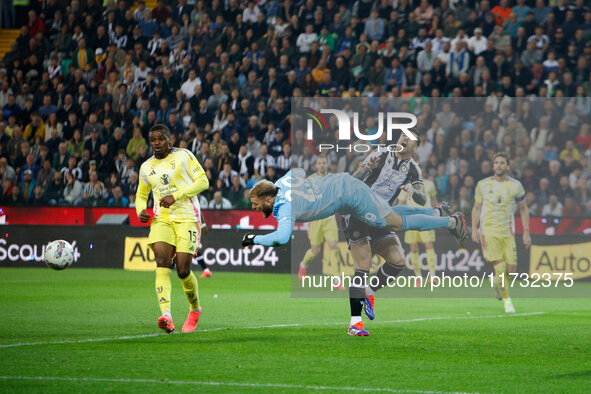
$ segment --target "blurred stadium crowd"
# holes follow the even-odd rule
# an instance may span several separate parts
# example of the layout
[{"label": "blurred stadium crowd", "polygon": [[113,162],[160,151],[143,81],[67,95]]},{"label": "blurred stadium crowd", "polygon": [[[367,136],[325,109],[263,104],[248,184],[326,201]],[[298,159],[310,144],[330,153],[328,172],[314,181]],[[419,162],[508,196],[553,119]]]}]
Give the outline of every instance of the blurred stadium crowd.
[{"label": "blurred stadium crowd", "polygon": [[[301,130],[291,130],[290,105],[293,97],[362,97],[368,114],[397,108],[417,114],[423,139],[417,155],[426,176],[435,182],[439,198],[468,213],[472,207],[475,182],[491,174],[490,156],[500,149],[512,157],[513,175],[524,183],[531,215],[566,216],[591,215],[591,72],[591,11],[584,0],[461,1],[363,0],[160,1],[150,10],[144,2],[87,0],[66,2],[50,0],[31,4],[19,36],[3,59],[0,74],[0,175],[2,179],[0,205],[133,206],[139,167],[151,154],[147,140],[150,127],[163,122],[171,128],[173,145],[193,151],[210,178],[210,189],[202,195],[202,206],[214,209],[248,208],[248,189],[261,178],[275,180],[294,165],[312,172],[317,153]],[[354,171],[362,159],[352,151],[329,155],[332,171]]]}]

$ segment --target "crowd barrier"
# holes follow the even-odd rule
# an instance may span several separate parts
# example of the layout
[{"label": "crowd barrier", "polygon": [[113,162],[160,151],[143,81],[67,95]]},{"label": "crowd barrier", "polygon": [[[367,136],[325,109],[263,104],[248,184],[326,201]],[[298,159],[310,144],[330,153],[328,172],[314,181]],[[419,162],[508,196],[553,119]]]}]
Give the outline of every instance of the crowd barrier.
[{"label": "crowd barrier", "polygon": [[[149,225],[140,222],[137,216],[135,208],[94,208],[72,207],[17,207],[5,206],[0,208],[0,224],[56,225],[70,225],[74,226],[95,225],[105,215],[128,215],[128,225],[144,227]],[[236,228],[249,229],[271,229],[276,228],[277,223],[274,217],[265,218],[258,212],[250,210],[211,210],[203,209],[202,212],[208,227],[216,229]],[[152,210],[148,209],[148,213],[152,214]]]},{"label": "crowd barrier", "polygon": [[[72,226],[49,226],[7,225],[0,228],[2,231],[0,239],[0,267],[45,267],[43,260],[44,247],[51,241],[58,239],[66,240],[73,245],[75,252],[75,261],[72,267],[89,268],[123,268],[133,270],[152,270],[156,267],[153,253],[147,245],[148,228],[116,225],[100,225],[88,227]],[[288,273],[289,269],[289,246],[276,248],[257,246],[246,249],[242,248],[241,243],[243,232],[236,230],[221,230],[211,229],[207,236],[202,237],[204,260],[217,271]]]},{"label": "crowd barrier", "polygon": [[[576,235],[556,235],[552,236],[538,235],[532,235],[532,245],[530,249],[525,249],[520,235],[516,236],[517,266],[517,272],[530,274],[557,273],[572,273],[572,279],[591,278],[591,236],[582,234]],[[479,245],[468,239],[463,247],[458,246],[455,237],[444,231],[438,231],[434,245],[437,273],[444,273],[449,276],[480,276],[489,274],[493,272],[493,266],[486,262]],[[347,243],[342,238],[338,244],[341,258],[338,267],[332,267],[327,264],[328,256],[324,254],[328,248],[323,249],[322,256],[317,257],[315,262],[310,264],[309,273],[314,274],[337,275],[342,272],[349,276],[354,273],[353,259],[347,247]],[[309,242],[304,232],[296,232],[292,241],[292,262],[300,262],[309,246]],[[426,252],[421,244],[419,257],[423,275],[425,275],[428,269]],[[407,268],[404,273],[409,275],[413,274],[408,245],[403,243]],[[383,262],[381,258],[373,256],[372,272]]]},{"label": "crowd barrier", "polygon": [[[133,270],[153,270],[155,266],[154,256],[147,244],[148,228],[116,225],[101,225],[85,227],[76,226],[18,225],[6,225],[1,227],[0,246],[0,267],[43,267],[43,251],[46,244],[55,239],[65,239],[75,247],[75,262],[73,267],[96,268],[123,268]],[[246,230],[230,229],[212,229],[202,239],[204,260],[215,271],[283,273],[294,272],[309,246],[306,231],[295,231],[292,241],[287,245],[275,248],[260,246],[241,248],[241,239]],[[516,237],[518,261],[517,270],[524,273],[571,272],[573,279],[591,278],[591,237],[583,234],[574,235],[532,236],[532,248],[524,249],[520,235]],[[475,275],[492,272],[492,266],[485,262],[479,246],[468,239],[463,248],[459,248],[454,237],[445,232],[438,232],[434,246],[437,256],[437,271],[453,276],[466,274]],[[353,262],[344,240],[338,244],[341,252],[341,261],[338,267],[330,267],[320,263],[320,257],[310,265],[310,273],[337,274],[341,272],[353,273]],[[427,269],[425,252],[421,250],[420,259],[423,269]],[[410,268],[409,257],[407,253],[407,263]],[[264,231],[250,230],[260,234]]]},{"label": "crowd barrier", "polygon": [[[15,207],[5,206],[0,208],[0,224],[59,225],[70,225],[74,226],[95,225],[104,215],[117,214],[128,215],[128,225],[135,227],[144,227],[148,225],[140,223],[134,208],[93,208],[71,207]],[[202,209],[203,214],[208,227],[215,229],[227,229],[231,228],[248,229],[257,229],[266,230],[276,228],[277,223],[274,217],[265,218],[258,212],[250,210],[214,210]],[[586,233],[591,235],[591,218],[579,217],[550,218],[542,217],[531,217],[530,222],[530,228],[531,234],[545,235]],[[516,233],[520,234],[522,229],[520,218],[516,216]],[[301,225],[297,228],[306,229],[306,224]]]}]

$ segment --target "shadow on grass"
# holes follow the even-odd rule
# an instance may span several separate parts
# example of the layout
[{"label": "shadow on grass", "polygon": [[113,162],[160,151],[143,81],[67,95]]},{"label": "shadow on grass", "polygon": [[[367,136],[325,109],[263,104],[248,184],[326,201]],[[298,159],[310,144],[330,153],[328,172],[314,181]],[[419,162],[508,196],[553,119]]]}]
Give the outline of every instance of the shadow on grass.
[{"label": "shadow on grass", "polygon": [[566,379],[581,378],[591,378],[591,370],[585,370],[587,371],[582,371],[574,372],[563,374],[554,375],[552,378]]}]

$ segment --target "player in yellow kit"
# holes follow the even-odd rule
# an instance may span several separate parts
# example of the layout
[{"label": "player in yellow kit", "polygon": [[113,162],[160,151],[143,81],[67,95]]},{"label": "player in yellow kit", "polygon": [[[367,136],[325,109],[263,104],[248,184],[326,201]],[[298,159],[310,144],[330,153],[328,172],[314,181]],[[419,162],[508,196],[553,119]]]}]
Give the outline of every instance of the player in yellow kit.
[{"label": "player in yellow kit", "polygon": [[[320,252],[322,244],[325,243],[329,251],[328,264],[334,267],[338,267],[338,263],[340,259],[338,248],[338,228],[335,216],[334,215],[327,218],[315,221],[310,223],[308,235],[311,246],[305,254],[299,268],[298,276],[301,281],[306,274],[309,264]],[[328,171],[328,159],[324,156],[319,156],[315,164],[316,172],[309,177],[323,177],[327,175]]]},{"label": "player in yellow kit", "polygon": [[[423,243],[425,248],[431,281],[435,281],[436,269],[436,255],[433,245],[435,241],[435,230],[427,231],[406,231],[404,241],[410,246],[410,260],[415,272],[415,276],[421,277],[421,271],[419,255],[419,244]],[[433,207],[437,206],[436,192],[436,188],[433,182],[428,179],[423,179],[426,201],[423,207]],[[410,206],[421,207],[403,190],[399,196],[400,203]],[[416,287],[422,287],[422,280],[418,280],[414,283]]]},{"label": "player in yellow kit", "polygon": [[171,314],[171,264],[172,258],[176,251],[177,272],[190,305],[190,312],[182,328],[182,332],[193,332],[196,328],[201,311],[199,303],[197,279],[190,269],[193,256],[196,252],[199,245],[200,233],[199,215],[200,209],[197,195],[209,187],[207,176],[195,157],[189,150],[173,148],[170,143],[170,131],[165,125],[157,124],[150,129],[149,140],[154,155],[141,165],[139,176],[139,182],[136,198],[136,210],[141,222],[146,223],[151,219],[146,209],[150,189],[153,193],[154,205],[154,219],[150,225],[149,244],[154,252],[157,265],[156,272],[156,292],[162,316],[158,320],[158,326],[169,334],[175,330]]},{"label": "player in yellow kit", "polygon": [[475,203],[472,213],[472,241],[481,243],[484,259],[494,265],[497,286],[504,302],[505,312],[514,313],[515,309],[509,296],[508,286],[509,280],[507,273],[515,272],[517,262],[516,245],[514,237],[515,228],[514,219],[515,204],[517,200],[523,225],[523,243],[527,249],[532,244],[529,229],[529,215],[527,205],[525,201],[525,192],[521,183],[515,179],[507,175],[509,168],[509,158],[505,152],[496,153],[493,159],[493,165],[494,175],[478,182],[475,193]]}]

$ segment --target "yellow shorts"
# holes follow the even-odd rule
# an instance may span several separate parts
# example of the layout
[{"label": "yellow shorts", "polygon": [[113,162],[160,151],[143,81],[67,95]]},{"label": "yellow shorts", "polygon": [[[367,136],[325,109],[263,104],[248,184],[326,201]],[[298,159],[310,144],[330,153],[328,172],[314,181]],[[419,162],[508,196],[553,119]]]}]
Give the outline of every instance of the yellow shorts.
[{"label": "yellow shorts", "polygon": [[325,219],[318,220],[310,223],[309,230],[308,234],[311,245],[322,245],[324,241],[338,241],[338,228],[335,216],[330,217]]},{"label": "yellow shorts", "polygon": [[516,265],[517,261],[516,250],[516,243],[514,237],[505,237],[501,238],[490,236],[481,235],[481,243],[484,259],[489,262],[503,261],[507,264],[512,265]]},{"label": "yellow shorts", "polygon": [[164,242],[176,247],[176,253],[188,253],[194,255],[198,250],[201,235],[199,223],[193,222],[174,222],[166,220],[155,219],[152,223],[150,229],[148,244],[151,248],[155,242]]},{"label": "yellow shorts", "polygon": [[404,238],[405,243],[409,244],[424,243],[431,243],[435,242],[435,232],[433,229],[428,231],[406,231]]}]

